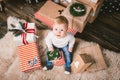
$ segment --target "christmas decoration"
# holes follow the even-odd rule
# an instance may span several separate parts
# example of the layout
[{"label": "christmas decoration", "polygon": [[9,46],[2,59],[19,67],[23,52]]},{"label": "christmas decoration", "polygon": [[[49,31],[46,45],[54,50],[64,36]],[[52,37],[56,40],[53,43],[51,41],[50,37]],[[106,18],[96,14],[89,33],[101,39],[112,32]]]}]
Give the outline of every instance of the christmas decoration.
[{"label": "christmas decoration", "polygon": [[14,28],[17,27],[13,24],[10,25],[15,29],[9,29],[9,31],[13,32],[14,35],[17,36],[21,35],[22,33],[26,34],[27,33],[35,33],[35,29],[27,29],[27,23],[24,24],[24,23],[19,22],[19,23],[21,27],[22,28]]},{"label": "christmas decoration", "polygon": [[38,45],[34,42],[32,43],[30,43],[26,45],[18,46],[18,53],[20,61],[20,65],[21,71],[26,72],[30,71],[31,70],[40,69],[42,67],[41,64],[41,63],[38,51],[37,46]]},{"label": "christmas decoration", "polygon": [[73,3],[70,7],[70,14],[74,16],[81,16],[85,15],[86,11],[86,8],[83,4],[79,3],[75,2],[77,3]]},{"label": "christmas decoration", "polygon": [[120,13],[120,0],[105,0],[101,8],[100,12],[103,13],[112,13],[110,14]]},{"label": "christmas decoration", "polygon": [[29,44],[28,43],[34,42],[37,40],[35,39],[39,37],[36,35],[35,34],[35,23],[31,23],[25,22],[26,23],[19,22],[15,24],[12,23],[9,25],[13,27],[8,30],[12,32],[13,32],[14,37],[13,38],[14,41],[17,46]]},{"label": "christmas decoration", "polygon": [[49,51],[47,53],[48,60],[51,61],[58,60],[56,59],[60,58],[60,56],[59,49],[55,49],[53,52]]},{"label": "christmas decoration", "polygon": [[[69,22],[69,29],[73,29],[74,31],[79,32],[81,33],[84,30],[84,28],[87,22],[88,22],[92,8],[90,6],[87,5],[85,3],[84,6],[85,6],[85,11],[86,11],[85,14],[83,16],[76,16],[76,17],[72,15],[71,15],[71,13],[70,13],[70,7],[71,7],[71,5],[73,5],[74,3],[77,3],[77,2],[74,2],[68,5],[67,8],[65,8],[61,15],[65,16],[68,19],[68,22]],[[78,2],[79,3],[79,2]],[[73,34],[74,34],[74,33]]]},{"label": "christmas decoration", "polygon": [[53,66],[61,66],[65,64],[64,56],[62,51],[59,51],[60,55],[60,58],[56,60],[55,59],[52,63],[55,65]]}]

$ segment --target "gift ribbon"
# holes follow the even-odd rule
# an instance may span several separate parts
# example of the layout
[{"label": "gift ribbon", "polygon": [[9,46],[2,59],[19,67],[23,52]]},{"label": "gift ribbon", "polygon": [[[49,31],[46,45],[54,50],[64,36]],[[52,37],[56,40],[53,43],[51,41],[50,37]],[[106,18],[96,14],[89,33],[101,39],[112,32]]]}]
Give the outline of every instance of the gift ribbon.
[{"label": "gift ribbon", "polygon": [[25,23],[24,25],[24,29],[22,29],[23,33],[21,35],[22,39],[22,43],[26,45],[27,43],[28,45],[28,41],[26,39],[27,33],[35,33],[35,29],[27,29],[28,25],[28,23]]}]

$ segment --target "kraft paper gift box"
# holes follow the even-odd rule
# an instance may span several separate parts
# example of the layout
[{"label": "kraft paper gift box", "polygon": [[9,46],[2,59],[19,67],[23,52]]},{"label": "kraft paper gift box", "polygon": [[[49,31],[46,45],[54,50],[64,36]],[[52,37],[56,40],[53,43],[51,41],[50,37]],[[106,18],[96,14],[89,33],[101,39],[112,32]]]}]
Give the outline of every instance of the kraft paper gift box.
[{"label": "kraft paper gift box", "polygon": [[95,63],[93,63],[90,67],[85,70],[91,72],[92,72],[100,70],[105,69],[107,68],[103,55],[100,47],[99,44],[92,44],[94,45],[89,45],[85,47],[81,48],[80,49],[80,54],[85,53],[89,55],[94,59]]},{"label": "kraft paper gift box", "polygon": [[96,8],[101,0],[77,0],[75,1],[81,2],[88,5],[93,8],[94,12]]},{"label": "kraft paper gift box", "polygon": [[65,64],[64,56],[62,51],[60,51],[60,55],[61,57],[55,61],[51,62],[56,66],[61,66]]},{"label": "kraft paper gift box", "polygon": [[92,11],[91,12],[90,17],[88,21],[90,23],[94,22],[94,21],[97,17],[102,6],[102,4],[104,0],[100,0],[96,5]]},{"label": "kraft paper gift box", "polygon": [[90,55],[84,54],[80,54],[76,56],[71,64],[71,68],[73,73],[76,73],[85,71],[89,66],[93,64],[94,60],[92,59]]},{"label": "kraft paper gift box", "polygon": [[72,2],[74,1],[72,0],[60,0],[60,4],[66,7]]},{"label": "kraft paper gift box", "polygon": [[[35,23],[28,23],[26,22],[24,26],[27,31],[28,32],[24,32],[17,36],[14,36],[13,41],[14,39],[15,44],[18,46],[27,44],[32,42],[36,42],[35,31],[36,31],[35,28]],[[19,25],[14,28],[15,29],[21,29],[21,25],[20,27]]]},{"label": "kraft paper gift box", "polygon": [[18,52],[20,64],[21,71],[26,72],[33,70],[40,69],[41,69],[41,64],[38,51],[37,46],[35,42],[31,43],[30,43],[26,45],[18,46]]},{"label": "kraft paper gift box", "polygon": [[[66,9],[62,12],[62,15],[66,17],[68,19],[69,23],[69,28],[71,28],[81,33],[84,29],[85,26],[88,21],[90,14],[92,8],[89,6],[85,4],[86,10],[86,14],[82,16],[77,17],[73,17],[70,13],[69,11],[70,7],[73,3],[76,3],[76,1],[68,5]],[[78,3],[79,3],[79,2],[78,1]]]},{"label": "kraft paper gift box", "polygon": [[53,23],[53,19],[57,17],[58,16],[60,16],[60,11],[62,11],[66,8],[62,6],[57,4],[54,2],[50,0],[47,0],[49,1],[45,1],[47,2],[34,14],[35,18],[41,21],[46,25],[49,27],[51,27]]}]

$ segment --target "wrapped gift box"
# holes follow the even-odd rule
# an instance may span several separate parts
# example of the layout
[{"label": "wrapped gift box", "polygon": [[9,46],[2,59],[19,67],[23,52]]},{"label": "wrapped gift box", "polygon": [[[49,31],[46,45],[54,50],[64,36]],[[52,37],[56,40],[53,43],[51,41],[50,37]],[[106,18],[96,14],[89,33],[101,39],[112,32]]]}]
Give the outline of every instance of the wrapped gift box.
[{"label": "wrapped gift box", "polygon": [[76,73],[85,71],[94,61],[91,57],[92,56],[90,56],[86,54],[80,54],[76,56],[71,64],[71,68],[73,73]]},{"label": "wrapped gift box", "polygon": [[101,0],[75,0],[81,2],[88,5],[93,8],[94,12],[96,8]]},{"label": "wrapped gift box", "polygon": [[56,66],[61,66],[65,64],[64,56],[62,51],[60,51],[60,55],[61,57],[55,61],[51,62]]},{"label": "wrapped gift box", "polygon": [[[85,26],[88,21],[90,14],[92,8],[89,6],[85,4],[86,10],[86,14],[82,16],[77,17],[73,17],[70,13],[69,11],[70,7],[73,3],[76,3],[74,2],[70,4],[69,4],[66,9],[62,12],[62,15],[66,17],[68,19],[69,23],[69,28],[71,28],[81,33],[83,30]],[[79,3],[79,2],[78,1],[78,3]]]},{"label": "wrapped gift box", "polygon": [[54,2],[50,0],[47,0],[49,1],[45,1],[47,2],[34,14],[35,18],[41,21],[50,27],[51,27],[53,23],[53,19],[60,15],[60,11],[64,10],[65,8],[63,6],[59,5]]},{"label": "wrapped gift box", "polygon": [[80,54],[85,53],[89,55],[94,59],[95,63],[94,63],[88,68],[86,70],[91,72],[99,70],[106,69],[107,67],[104,59],[103,56],[102,52],[99,45],[97,44],[92,44],[94,45],[90,45],[86,47],[82,48],[80,48]]},{"label": "wrapped gift box", "polygon": [[20,63],[20,65],[21,71],[26,72],[30,71],[31,70],[40,69],[41,68],[41,64],[38,51],[37,46],[35,42],[31,43],[30,43],[26,45],[18,46],[18,52]]},{"label": "wrapped gift box", "polygon": [[72,0],[60,0],[60,4],[66,7],[72,2],[74,1]]},{"label": "wrapped gift box", "polygon": [[[36,41],[35,32],[35,23],[25,23],[25,24],[27,31],[28,32],[24,32],[18,36],[14,36],[13,41],[14,39],[15,44],[18,46],[23,45],[28,43],[35,42]],[[21,26],[17,26],[13,29],[20,29]]]},{"label": "wrapped gift box", "polygon": [[97,17],[102,6],[102,4],[104,0],[100,0],[96,5],[94,8],[95,9],[91,11],[90,17],[88,21],[90,23],[92,23],[96,18]]},{"label": "wrapped gift box", "polygon": [[51,62],[56,60],[60,58],[60,56],[59,49],[55,49],[53,52],[49,51],[48,50],[47,55],[48,61],[52,61]]}]

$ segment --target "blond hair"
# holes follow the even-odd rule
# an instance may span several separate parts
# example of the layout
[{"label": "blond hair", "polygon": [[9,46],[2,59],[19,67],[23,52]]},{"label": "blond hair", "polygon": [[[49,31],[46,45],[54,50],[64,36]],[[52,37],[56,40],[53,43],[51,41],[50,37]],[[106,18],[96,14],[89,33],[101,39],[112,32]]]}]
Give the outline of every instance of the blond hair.
[{"label": "blond hair", "polygon": [[68,21],[66,17],[62,16],[59,16],[54,19],[54,23],[61,24],[65,24],[67,28],[68,26]]}]

